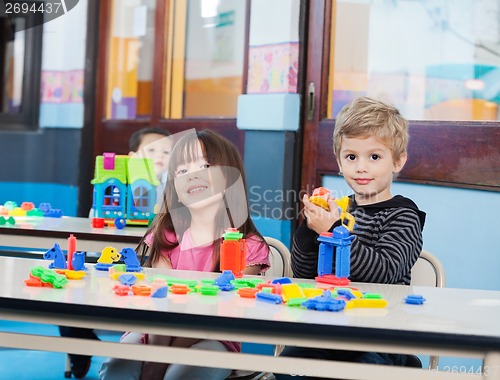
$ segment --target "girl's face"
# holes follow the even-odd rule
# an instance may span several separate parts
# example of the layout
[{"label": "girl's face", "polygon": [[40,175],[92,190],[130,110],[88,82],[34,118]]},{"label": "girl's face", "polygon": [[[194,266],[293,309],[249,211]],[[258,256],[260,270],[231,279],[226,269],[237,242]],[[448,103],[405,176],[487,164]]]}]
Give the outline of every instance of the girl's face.
[{"label": "girl's face", "polygon": [[179,164],[173,173],[175,174],[174,183],[175,189],[180,202],[190,209],[201,208],[213,203],[221,201],[226,187],[226,182],[221,166],[211,166],[204,156],[199,142],[195,146],[196,151],[192,161]]}]

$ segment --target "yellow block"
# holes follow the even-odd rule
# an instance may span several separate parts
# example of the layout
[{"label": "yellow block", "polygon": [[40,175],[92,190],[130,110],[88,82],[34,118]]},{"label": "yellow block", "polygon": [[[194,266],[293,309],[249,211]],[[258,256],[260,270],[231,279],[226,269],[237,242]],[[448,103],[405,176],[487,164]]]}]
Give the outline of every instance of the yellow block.
[{"label": "yellow block", "polygon": [[120,275],[125,274],[133,274],[137,279],[138,280],[142,280],[145,278],[145,274],[144,273],[136,272],[112,272],[114,273],[110,273],[110,277],[114,280],[118,280]]},{"label": "yellow block", "polygon": [[281,286],[282,290],[282,298],[285,303],[288,299],[295,298],[304,298],[305,296],[302,289],[297,285],[299,284],[295,284],[291,283],[293,284],[284,284]]},{"label": "yellow block", "polygon": [[382,299],[353,299],[349,301],[348,301],[346,305],[346,309],[359,308],[384,308],[388,306],[388,302],[386,300]]},{"label": "yellow block", "polygon": [[306,298],[312,298],[317,296],[321,296],[323,293],[323,289],[315,288],[306,288],[302,290]]},{"label": "yellow block", "polygon": [[66,269],[64,270],[58,270],[55,272],[62,274],[67,278],[71,280],[79,280],[83,279],[86,275],[86,272],[82,270],[83,271],[78,271]]}]

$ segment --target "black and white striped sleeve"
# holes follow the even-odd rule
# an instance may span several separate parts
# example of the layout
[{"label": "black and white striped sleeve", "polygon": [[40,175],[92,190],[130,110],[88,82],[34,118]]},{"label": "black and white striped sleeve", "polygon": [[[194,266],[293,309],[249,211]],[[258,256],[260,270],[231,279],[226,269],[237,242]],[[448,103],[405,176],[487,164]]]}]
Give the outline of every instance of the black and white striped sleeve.
[{"label": "black and white striped sleeve", "polygon": [[407,208],[397,208],[384,215],[384,220],[378,221],[375,231],[369,220],[365,221],[361,220],[357,221],[361,227],[354,231],[356,236],[351,246],[351,267],[350,280],[355,281],[376,283],[403,284],[409,284],[411,277],[411,269],[418,257],[422,248],[423,242],[419,217],[415,211]]}]

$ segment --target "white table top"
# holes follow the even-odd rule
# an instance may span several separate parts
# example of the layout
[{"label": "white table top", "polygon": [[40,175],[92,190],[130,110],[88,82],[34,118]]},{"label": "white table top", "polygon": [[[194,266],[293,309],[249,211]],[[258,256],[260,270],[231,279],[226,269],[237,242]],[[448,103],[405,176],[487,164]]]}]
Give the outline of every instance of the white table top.
[{"label": "white table top", "polygon": [[0,246],[22,247],[33,248],[50,248],[56,241],[60,244],[62,249],[66,249],[67,239],[71,233],[77,238],[77,245],[80,240],[83,245],[77,247],[78,250],[94,251],[100,251],[109,243],[113,243],[119,249],[128,246],[135,248],[139,240],[145,233],[147,227],[135,226],[127,226],[121,230],[114,227],[93,228],[90,219],[86,218],[65,217],[59,218],[41,217],[15,217],[16,225],[7,224],[0,226]]},{"label": "white table top", "polygon": [[[320,341],[330,337],[379,341],[410,342],[415,345],[423,344],[444,347],[466,346],[470,349],[493,349],[498,351],[500,347],[500,292],[490,291],[367,284],[352,284],[364,292],[378,292],[390,303],[386,309],[354,309],[337,312],[324,312],[271,304],[251,299],[240,298],[235,292],[222,292],[215,296],[203,296],[199,294],[177,295],[169,293],[167,299],[135,296],[116,296],[111,289],[117,282],[110,279],[106,272],[95,271],[91,266],[88,277],[81,281],[72,281],[63,289],[26,287],[23,281],[27,278],[31,267],[38,265],[48,266],[48,261],[0,257],[0,312],[16,311],[58,313],[71,316],[103,318],[110,321],[127,321],[150,326],[173,326],[191,329],[203,328],[213,331],[234,331],[243,329],[266,335],[297,336],[305,334]],[[214,278],[218,274],[196,272],[155,270],[147,269],[145,274],[161,273],[184,279]],[[402,300],[409,294],[421,294],[427,299],[423,305],[408,305]]]}]

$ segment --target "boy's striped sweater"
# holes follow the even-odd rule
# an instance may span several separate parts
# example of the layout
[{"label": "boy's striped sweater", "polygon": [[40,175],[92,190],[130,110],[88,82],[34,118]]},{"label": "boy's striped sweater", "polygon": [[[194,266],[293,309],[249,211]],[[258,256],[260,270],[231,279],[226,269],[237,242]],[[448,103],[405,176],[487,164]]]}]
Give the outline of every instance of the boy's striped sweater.
[{"label": "boy's striped sweater", "polygon": [[[387,201],[374,204],[359,206],[355,203],[353,195],[350,199],[350,212],[355,218],[357,227],[351,232],[356,236],[351,245],[351,259],[350,280],[356,282],[399,284],[409,285],[411,278],[411,269],[419,257],[423,245],[422,232],[425,221],[425,213],[419,210],[415,203],[409,199],[398,195]],[[305,219],[295,233],[291,252],[292,256],[292,269],[295,277],[302,278],[314,278],[317,274],[319,242],[317,240],[318,234],[308,228]],[[336,223],[329,231],[340,224]],[[333,267],[332,273],[336,273]]]}]

